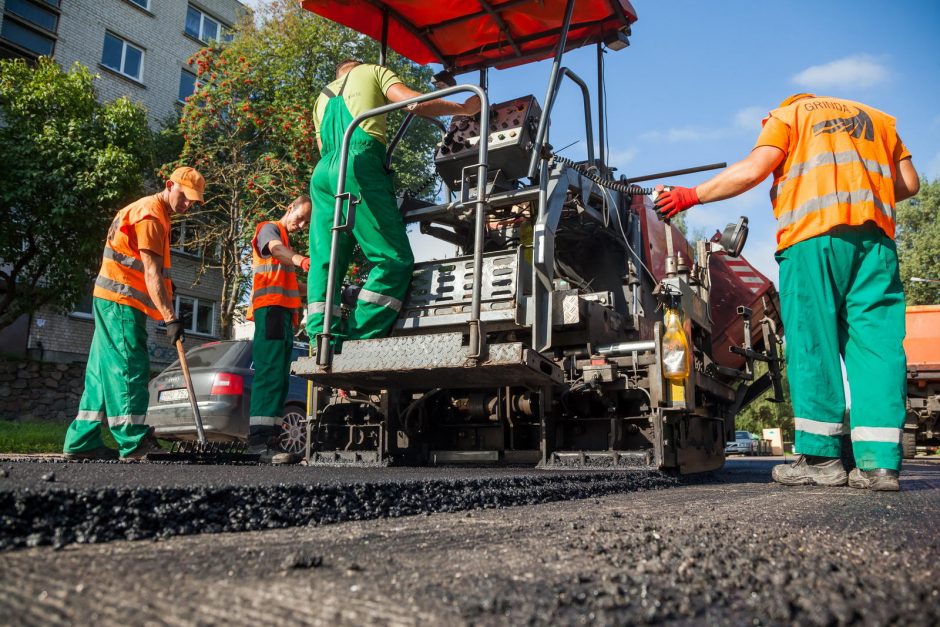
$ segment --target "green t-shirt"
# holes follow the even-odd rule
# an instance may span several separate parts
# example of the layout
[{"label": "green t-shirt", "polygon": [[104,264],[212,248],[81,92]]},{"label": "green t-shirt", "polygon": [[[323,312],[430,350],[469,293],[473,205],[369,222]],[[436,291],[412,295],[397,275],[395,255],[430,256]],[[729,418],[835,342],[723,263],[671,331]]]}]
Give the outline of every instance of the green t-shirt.
[{"label": "green t-shirt", "polygon": [[[337,95],[345,79],[346,84],[342,94],[346,107],[354,118],[366,111],[389,103],[386,94],[392,86],[402,82],[391,69],[372,64],[362,64],[355,67],[345,76],[330,83],[326,88]],[[365,120],[359,125],[364,131],[384,144],[387,143],[386,137],[387,119],[383,114]],[[317,137],[329,97],[321,93],[315,102],[313,119]]]}]

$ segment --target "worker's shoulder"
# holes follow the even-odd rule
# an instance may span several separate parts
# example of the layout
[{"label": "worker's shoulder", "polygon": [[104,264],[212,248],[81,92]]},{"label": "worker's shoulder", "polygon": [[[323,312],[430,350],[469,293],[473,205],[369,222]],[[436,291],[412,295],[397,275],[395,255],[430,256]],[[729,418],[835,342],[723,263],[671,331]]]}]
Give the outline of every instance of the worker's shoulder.
[{"label": "worker's shoulder", "polygon": [[168,206],[158,193],[140,198],[125,206],[121,211],[129,215],[133,223],[144,219],[151,218],[159,219],[164,218],[168,218]]}]

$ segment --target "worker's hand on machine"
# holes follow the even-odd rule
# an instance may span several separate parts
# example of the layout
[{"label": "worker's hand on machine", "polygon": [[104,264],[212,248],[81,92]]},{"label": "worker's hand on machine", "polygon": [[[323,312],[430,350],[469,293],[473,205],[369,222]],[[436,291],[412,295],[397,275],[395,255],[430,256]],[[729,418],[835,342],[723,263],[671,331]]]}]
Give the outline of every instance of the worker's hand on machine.
[{"label": "worker's hand on machine", "polygon": [[310,268],[310,258],[308,257],[303,257],[301,262],[300,264],[300,268],[305,272],[309,272]]},{"label": "worker's hand on machine", "polygon": [[654,189],[657,193],[654,203],[654,207],[661,219],[669,219],[695,205],[700,204],[699,198],[695,188],[677,187],[671,187],[659,185]]},{"label": "worker's hand on machine", "polygon": [[176,344],[178,340],[182,342],[185,338],[183,322],[179,319],[175,318],[166,322],[167,335],[172,344]]},{"label": "worker's hand on machine", "polygon": [[468,116],[477,114],[481,108],[481,101],[478,95],[473,95],[464,102],[462,106],[463,108],[463,114]]}]

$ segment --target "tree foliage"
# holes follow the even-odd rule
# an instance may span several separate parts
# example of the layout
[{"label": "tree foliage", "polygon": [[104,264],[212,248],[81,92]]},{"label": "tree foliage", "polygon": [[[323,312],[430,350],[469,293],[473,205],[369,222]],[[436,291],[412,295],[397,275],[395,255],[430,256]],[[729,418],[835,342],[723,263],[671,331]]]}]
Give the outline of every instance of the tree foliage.
[{"label": "tree foliage", "polygon": [[[214,45],[199,52],[192,60],[197,76],[197,90],[187,100],[180,123],[184,144],[179,160],[165,165],[164,172],[181,162],[198,168],[207,180],[206,203],[186,218],[198,223],[198,245],[219,255],[205,257],[204,267],[220,267],[224,285],[220,308],[221,330],[226,335],[250,291],[250,242],[259,221],[280,218],[287,203],[299,193],[308,191],[309,180],[319,156],[316,147],[312,117],[313,105],[320,90],[335,78],[335,65],[346,57],[377,60],[377,44],[372,40],[301,9],[297,2],[277,1],[261,9],[259,22],[248,20],[238,26],[232,43]],[[430,124],[414,124],[396,154],[394,168],[400,189],[422,187],[428,178],[436,136]],[[388,64],[406,83],[417,89],[426,90],[431,78],[431,71],[391,54]],[[302,232],[292,242],[299,251],[307,250],[307,232]],[[395,129],[401,116],[390,116],[389,129]],[[427,196],[432,190],[417,190]]]},{"label": "tree foliage", "polygon": [[97,269],[107,228],[115,212],[139,193],[149,136],[145,110],[125,98],[101,105],[96,98],[92,75],[78,63],[67,73],[49,58],[41,58],[33,68],[21,60],[0,60],[0,146],[4,171],[0,181],[0,282],[0,328],[6,327],[19,317],[48,305],[60,311],[71,310],[88,291],[90,269]]},{"label": "tree foliage", "polygon": [[897,230],[896,237],[900,268],[900,273],[904,286],[908,305],[940,304],[940,282],[911,282],[912,277],[940,281],[940,179],[930,183],[922,179],[920,191],[917,196],[899,203],[897,207]]},{"label": "tree foliage", "polygon": [[[736,429],[743,430],[762,436],[762,430],[768,428],[780,428],[784,441],[793,441],[794,435],[794,413],[789,400],[790,396],[787,372],[785,368],[781,371],[784,396],[785,402],[777,403],[772,400],[773,390],[769,390],[759,397],[738,414],[735,421]],[[762,363],[758,363],[755,370],[755,376],[761,376],[768,368]]]}]

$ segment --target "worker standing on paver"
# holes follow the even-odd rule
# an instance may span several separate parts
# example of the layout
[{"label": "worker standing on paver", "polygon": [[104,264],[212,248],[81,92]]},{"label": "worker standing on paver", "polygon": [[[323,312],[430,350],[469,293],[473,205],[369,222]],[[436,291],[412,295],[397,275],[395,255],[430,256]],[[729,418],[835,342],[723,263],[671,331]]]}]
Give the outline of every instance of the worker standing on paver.
[{"label": "worker standing on paver", "polygon": [[308,196],[299,196],[288,207],[279,221],[263,221],[257,225],[252,243],[253,289],[248,318],[254,320],[254,333],[252,351],[254,372],[250,400],[249,439],[249,452],[261,455],[261,461],[279,464],[297,463],[301,457],[290,453],[275,453],[272,441],[279,433],[279,427],[288,391],[294,332],[299,322],[299,314],[302,304],[295,268],[308,272],[311,259],[297,253],[289,245],[288,234],[299,231],[309,224],[311,212],[311,202]]},{"label": "worker standing on paver", "polygon": [[[102,262],[93,293],[93,311],[95,326],[86,369],[84,391],[80,401],[78,415],[68,428],[62,452],[70,459],[113,459],[119,456],[126,459],[140,459],[161,449],[145,420],[149,400],[148,385],[150,370],[145,317],[165,321],[167,336],[171,343],[183,338],[183,324],[175,315],[170,274],[170,215],[187,211],[194,202],[203,202],[205,180],[194,168],[183,167],[175,170],[161,192],[143,198],[120,210],[112,223],[106,240]],[[100,424],[106,420],[119,449],[118,453],[103,444]]]},{"label": "worker standing on paver", "polygon": [[[787,98],[763,120],[763,130],[749,156],[697,187],[665,189],[656,199],[657,210],[666,218],[697,204],[725,199],[746,192],[774,172],[771,199],[778,225],[776,258],[779,264],[781,305],[786,341],[786,355],[796,432],[795,449],[800,455],[795,464],[775,466],[773,480],[786,485],[844,485],[875,490],[897,490],[902,453],[900,443],[905,413],[904,298],[895,245],[895,203],[917,194],[920,183],[909,153],[896,132],[895,119],[872,107],[853,101],[801,93]],[[839,458],[845,403],[840,356],[844,361],[851,394],[851,434],[857,467],[847,476]]]},{"label": "worker standing on paver", "polygon": [[[339,236],[338,274],[345,273],[356,242],[373,266],[360,292],[343,337],[354,339],[385,336],[396,318],[409,285],[413,266],[413,255],[396,201],[391,176],[384,168],[386,149],[386,119],[384,115],[366,119],[354,130],[349,150],[345,191],[360,199],[356,211],[352,235],[343,231]],[[384,67],[347,59],[337,65],[336,80],[323,89],[314,106],[314,120],[321,157],[311,178],[310,188],[314,206],[310,240],[311,273],[308,289],[307,331],[311,338],[322,332],[340,152],[345,131],[356,116],[368,110],[393,102],[398,102],[422,95],[404,85],[394,72]],[[454,115],[473,115],[480,110],[480,98],[473,96],[462,104],[436,100],[409,106],[410,111],[423,116]],[[337,279],[331,333],[340,334],[342,321],[339,310],[341,281]]]}]

